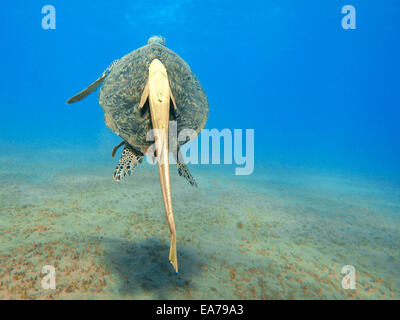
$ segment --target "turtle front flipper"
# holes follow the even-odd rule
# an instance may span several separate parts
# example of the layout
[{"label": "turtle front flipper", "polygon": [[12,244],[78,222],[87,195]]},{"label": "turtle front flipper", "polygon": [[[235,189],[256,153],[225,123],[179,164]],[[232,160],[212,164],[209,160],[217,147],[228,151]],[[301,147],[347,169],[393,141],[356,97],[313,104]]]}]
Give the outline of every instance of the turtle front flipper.
[{"label": "turtle front flipper", "polygon": [[105,78],[104,74],[103,76],[98,79],[84,90],[72,97],[65,103],[70,104],[71,104],[79,101],[85,98],[93,92],[98,88]]},{"label": "turtle front flipper", "polygon": [[142,162],[143,158],[143,153],[134,149],[130,146],[126,144],[114,172],[113,177],[115,181],[119,181],[127,175],[131,175],[132,171],[136,168],[136,166]]},{"label": "turtle front flipper", "polygon": [[115,60],[111,65],[107,67],[107,68],[99,78],[85,89],[76,95],[70,98],[66,103],[69,104],[75,103],[85,98],[92,93],[99,87],[110,72],[113,67],[118,60]]},{"label": "turtle front flipper", "polygon": [[195,180],[186,164],[184,162],[180,161],[180,157],[182,158],[180,151],[179,152],[176,161],[176,165],[178,172],[179,175],[184,178],[189,182],[191,186],[195,187],[199,187],[198,186]]}]

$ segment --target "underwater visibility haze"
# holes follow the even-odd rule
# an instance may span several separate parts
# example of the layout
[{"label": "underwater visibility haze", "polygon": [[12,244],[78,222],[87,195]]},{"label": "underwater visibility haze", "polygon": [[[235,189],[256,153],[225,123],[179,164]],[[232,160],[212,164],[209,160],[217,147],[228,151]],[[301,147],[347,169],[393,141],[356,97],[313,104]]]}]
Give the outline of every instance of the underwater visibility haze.
[{"label": "underwater visibility haze", "polygon": [[[400,98],[399,93],[400,55],[400,3],[394,0],[376,1],[262,0],[242,2],[201,0],[127,1],[6,1],[2,5],[0,24],[2,71],[0,84],[0,299],[400,299]],[[117,183],[112,178],[122,150],[113,158],[110,153],[122,140],[110,127],[99,103],[99,91],[108,85],[111,91],[121,89],[112,73],[105,72],[104,86],[76,104],[67,105],[66,100],[98,79],[112,62],[147,44],[148,38],[161,34],[166,40],[165,46],[186,61],[206,94],[209,106],[208,119],[194,128],[228,132],[220,146],[206,150],[200,142],[205,132],[198,137],[198,158],[220,151],[221,164],[189,163],[188,167],[196,182],[184,174],[195,188],[179,176],[174,164],[170,165],[170,187],[175,219],[179,273],[168,263],[170,229],[166,220],[157,166],[143,161],[130,176]],[[47,291],[42,285],[43,266],[53,266],[56,273],[56,287]],[[197,83],[192,76],[194,86],[182,85],[182,95],[190,98]],[[172,91],[177,90],[168,64],[164,62]],[[138,104],[147,78],[140,77],[141,88],[135,92]],[[251,168],[244,174],[236,174],[247,164]],[[175,94],[178,113],[181,94]],[[246,159],[246,164],[238,160],[237,153]],[[231,143],[233,154],[224,151]]]}]

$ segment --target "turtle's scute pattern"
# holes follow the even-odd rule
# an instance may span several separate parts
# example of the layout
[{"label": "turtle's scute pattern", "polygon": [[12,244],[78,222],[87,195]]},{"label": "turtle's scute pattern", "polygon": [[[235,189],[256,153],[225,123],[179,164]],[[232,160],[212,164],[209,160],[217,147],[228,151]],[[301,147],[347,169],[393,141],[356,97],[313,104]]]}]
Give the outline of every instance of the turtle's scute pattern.
[{"label": "turtle's scute pattern", "polygon": [[[178,110],[176,118],[178,126],[178,133],[184,129],[194,129],[198,135],[204,127],[208,116],[208,100],[197,78],[193,73],[187,63],[175,53],[162,45],[157,43],[152,43],[130,53],[114,63],[100,90],[99,101],[105,113],[105,118],[112,118],[113,122],[105,121],[109,128],[135,148],[143,152],[154,142],[146,140],[146,134],[151,129],[151,116],[147,106],[139,110],[139,104],[148,76],[149,66],[154,59],[159,59],[166,68],[171,88]],[[189,142],[185,141],[179,144]]]}]

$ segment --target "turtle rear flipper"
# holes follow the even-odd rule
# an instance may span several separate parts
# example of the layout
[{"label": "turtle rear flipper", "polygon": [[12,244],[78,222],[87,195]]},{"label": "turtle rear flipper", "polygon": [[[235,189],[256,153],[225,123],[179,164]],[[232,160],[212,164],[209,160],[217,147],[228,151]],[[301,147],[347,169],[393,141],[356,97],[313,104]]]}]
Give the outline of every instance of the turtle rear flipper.
[{"label": "turtle rear flipper", "polygon": [[181,157],[182,159],[182,157],[179,150],[179,153],[180,157],[179,156],[177,157],[176,166],[178,170],[178,174],[182,177],[186,179],[190,184],[190,185],[194,187],[198,187],[197,183],[196,182],[189,169],[185,163],[180,161],[179,158]]},{"label": "turtle rear flipper", "polygon": [[85,98],[96,90],[102,83],[106,77],[110,72],[112,68],[118,60],[115,60],[111,65],[107,67],[107,68],[99,78],[85,89],[76,95],[72,97],[65,103],[70,104],[71,104],[79,101]]},{"label": "turtle rear flipper", "polygon": [[127,175],[130,175],[137,165],[141,163],[143,159],[143,153],[134,149],[128,145],[125,144],[125,146],[114,172],[113,177],[115,181],[119,181]]}]

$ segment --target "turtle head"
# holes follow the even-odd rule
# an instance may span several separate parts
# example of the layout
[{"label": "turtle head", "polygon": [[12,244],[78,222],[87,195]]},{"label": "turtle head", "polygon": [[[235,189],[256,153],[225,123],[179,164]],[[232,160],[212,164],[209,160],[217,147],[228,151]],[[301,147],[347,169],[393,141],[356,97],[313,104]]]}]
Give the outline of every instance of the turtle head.
[{"label": "turtle head", "polygon": [[166,45],[166,39],[164,37],[157,35],[150,37],[148,41],[148,44],[154,44],[152,43],[160,44],[164,46]]}]

